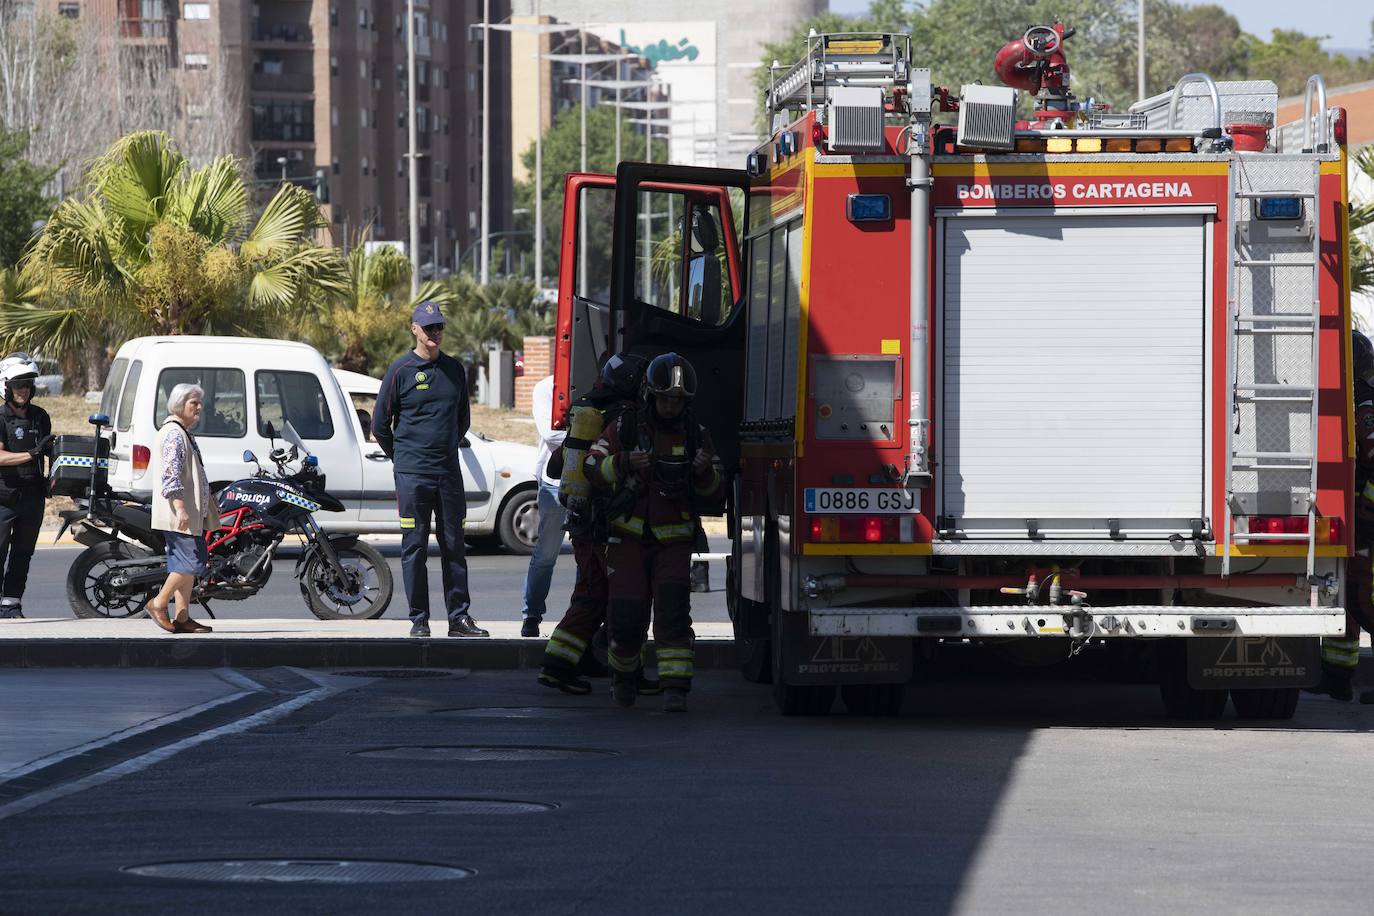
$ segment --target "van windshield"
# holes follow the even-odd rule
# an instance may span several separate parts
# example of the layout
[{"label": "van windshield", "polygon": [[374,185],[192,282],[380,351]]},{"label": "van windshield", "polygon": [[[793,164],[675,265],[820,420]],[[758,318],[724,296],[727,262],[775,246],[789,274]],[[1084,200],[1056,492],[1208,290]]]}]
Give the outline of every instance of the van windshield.
[{"label": "van windshield", "polygon": [[236,438],[246,436],[246,398],[245,375],[240,369],[168,368],[160,372],[155,403],[155,425],[160,428],[168,416],[167,399],[176,384],[190,383],[199,385],[204,391],[204,409],[201,420],[190,432],[198,436]]}]

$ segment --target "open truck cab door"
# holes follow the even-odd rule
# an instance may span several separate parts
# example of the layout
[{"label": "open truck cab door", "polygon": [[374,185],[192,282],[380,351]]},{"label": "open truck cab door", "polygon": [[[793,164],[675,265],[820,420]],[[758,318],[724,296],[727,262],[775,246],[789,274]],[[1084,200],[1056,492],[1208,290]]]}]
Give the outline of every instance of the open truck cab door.
[{"label": "open truck cab door", "polygon": [[688,359],[696,369],[700,387],[692,413],[709,431],[726,469],[734,469],[738,458],[738,433],[742,412],[746,329],[744,276],[741,253],[749,179],[744,171],[622,162],[616,176],[571,174],[567,177],[560,253],[554,412],[555,424],[561,426],[568,407],[592,388],[602,354],[628,352],[650,357],[674,351]]}]

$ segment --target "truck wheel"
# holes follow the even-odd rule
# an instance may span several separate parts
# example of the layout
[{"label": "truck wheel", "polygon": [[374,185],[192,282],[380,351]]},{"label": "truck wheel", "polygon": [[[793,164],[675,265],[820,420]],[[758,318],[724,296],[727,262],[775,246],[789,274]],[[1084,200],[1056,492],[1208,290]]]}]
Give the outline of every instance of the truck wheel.
[{"label": "truck wheel", "polygon": [[[773,636],[770,648],[772,663],[772,693],[777,710],[784,716],[796,715],[811,716],[828,715],[835,697],[836,689],[834,685],[792,685],[786,683],[784,673],[788,667],[782,658],[784,647],[781,631],[783,611],[770,600],[770,605],[775,609],[772,615]],[[777,593],[770,588],[768,593],[770,598]]]},{"label": "truck wheel", "polygon": [[840,694],[849,715],[889,717],[900,715],[905,692],[905,684],[859,684],[845,685],[840,688]]},{"label": "truck wheel", "polygon": [[497,535],[502,545],[510,552],[514,554],[527,556],[533,553],[539,525],[539,517],[537,505],[537,489],[527,489],[516,492],[507,499],[500,510],[497,526]]},{"label": "truck wheel", "polygon": [[1228,690],[1197,690],[1188,683],[1186,663],[1187,647],[1182,639],[1163,640],[1158,647],[1159,679],[1160,692],[1168,717],[1195,721],[1219,719],[1225,712]]},{"label": "truck wheel", "polygon": [[1295,715],[1300,693],[1299,687],[1286,688],[1234,689],[1229,692],[1239,718],[1251,720],[1289,720]]}]

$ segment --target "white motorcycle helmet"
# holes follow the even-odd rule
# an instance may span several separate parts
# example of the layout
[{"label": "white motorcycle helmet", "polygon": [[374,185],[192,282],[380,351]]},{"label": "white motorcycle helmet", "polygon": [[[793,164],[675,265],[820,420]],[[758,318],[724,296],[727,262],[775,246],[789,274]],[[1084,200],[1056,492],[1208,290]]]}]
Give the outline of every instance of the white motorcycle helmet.
[{"label": "white motorcycle helmet", "polygon": [[28,353],[17,352],[0,360],[0,399],[8,402],[11,398],[11,383],[23,379],[35,379],[39,373],[38,365]]}]

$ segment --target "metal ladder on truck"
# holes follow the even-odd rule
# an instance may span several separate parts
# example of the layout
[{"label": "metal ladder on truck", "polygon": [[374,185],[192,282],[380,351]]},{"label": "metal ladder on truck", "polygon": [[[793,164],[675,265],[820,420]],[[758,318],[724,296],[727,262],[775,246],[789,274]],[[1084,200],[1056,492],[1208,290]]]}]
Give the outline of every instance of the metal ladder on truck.
[{"label": "metal ladder on truck", "polygon": [[[822,106],[829,98],[831,89],[845,87],[882,88],[886,95],[907,85],[911,56],[911,36],[903,33],[818,33],[812,30],[807,39],[807,53],[799,62],[785,69],[775,61],[770,69],[770,86],[765,100],[771,118],[789,111],[812,111]],[[769,126],[774,130],[783,125],[775,122]]]},{"label": "metal ladder on truck", "polygon": [[[1329,149],[1324,87],[1319,76],[1311,78],[1308,91],[1316,81],[1320,103],[1315,117],[1308,117],[1302,158],[1232,154],[1231,170],[1228,306],[1229,322],[1230,420],[1227,431],[1226,491],[1222,574],[1229,577],[1233,540],[1272,542],[1305,542],[1307,581],[1311,589],[1310,605],[1317,606],[1318,588],[1315,572],[1317,531],[1318,407],[1320,376],[1320,281],[1321,210],[1318,204],[1320,157],[1311,154]],[[1259,511],[1265,474],[1276,472],[1291,480],[1297,471],[1305,477],[1306,532],[1269,532],[1232,535],[1233,517],[1238,508],[1248,515],[1300,514]],[[1259,375],[1262,361],[1256,352],[1267,339],[1269,359],[1278,373],[1280,340],[1297,338],[1307,343],[1309,377],[1305,381],[1242,379],[1241,356],[1248,353],[1252,375]],[[1302,214],[1298,230],[1310,232],[1310,247],[1300,259],[1281,259],[1278,255],[1295,253],[1296,245],[1277,242],[1268,234],[1271,221],[1259,221],[1257,211],[1264,201],[1299,200]],[[1286,419],[1289,433],[1294,415],[1306,411],[1307,448],[1300,451],[1261,450],[1261,420],[1267,405],[1291,405],[1271,420]],[[1236,487],[1236,472],[1256,474],[1254,503],[1246,506]],[[1311,293],[1298,297],[1288,278],[1294,271],[1305,271]],[[1255,430],[1242,429],[1242,406],[1248,404]],[[1302,308],[1284,311],[1284,287],[1294,291],[1285,298]],[[1315,120],[1318,134],[1315,145],[1311,128]],[[1256,293],[1268,289],[1267,302]],[[1238,438],[1254,445],[1238,445]]]}]

